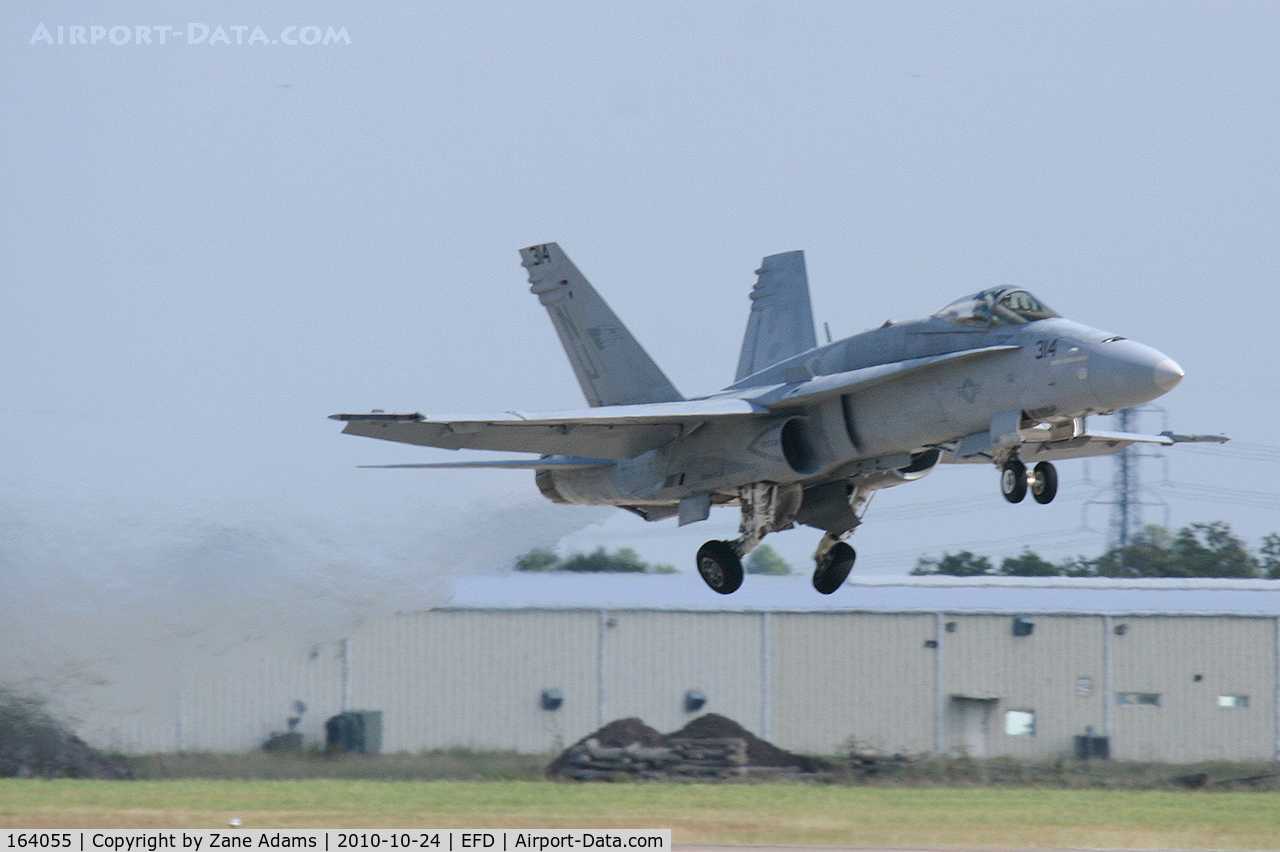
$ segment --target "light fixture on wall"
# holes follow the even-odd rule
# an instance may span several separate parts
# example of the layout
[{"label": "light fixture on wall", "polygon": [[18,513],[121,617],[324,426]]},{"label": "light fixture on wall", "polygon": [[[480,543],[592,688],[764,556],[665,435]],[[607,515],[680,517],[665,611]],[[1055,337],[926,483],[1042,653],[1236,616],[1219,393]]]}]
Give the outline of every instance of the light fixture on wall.
[{"label": "light fixture on wall", "polygon": [[707,702],[707,697],[701,690],[689,690],[684,694],[683,704],[685,712],[690,713],[696,712],[704,707]]},{"label": "light fixture on wall", "polygon": [[564,699],[563,695],[559,689],[544,689],[541,694],[540,699],[540,708],[547,711],[553,711],[557,710],[562,706]]}]

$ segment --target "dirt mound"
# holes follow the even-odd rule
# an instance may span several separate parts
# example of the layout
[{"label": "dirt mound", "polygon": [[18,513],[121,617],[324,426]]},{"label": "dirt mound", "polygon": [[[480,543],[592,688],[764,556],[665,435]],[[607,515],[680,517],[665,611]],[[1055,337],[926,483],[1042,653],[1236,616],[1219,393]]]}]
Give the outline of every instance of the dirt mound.
[{"label": "dirt mound", "polygon": [[588,739],[594,739],[600,746],[621,748],[627,746],[660,747],[669,745],[668,738],[659,732],[645,724],[639,718],[631,717],[611,722],[579,742],[584,742]]},{"label": "dirt mound", "polygon": [[787,752],[757,737],[732,720],[717,714],[706,714],[671,735],[664,735],[635,718],[617,720],[590,734],[568,748],[546,768],[548,777],[575,780],[612,780],[620,778],[708,780],[753,777],[815,778],[829,774],[831,766],[824,761]]},{"label": "dirt mound", "polygon": [[756,736],[735,721],[718,714],[711,713],[694,719],[678,731],[670,735],[670,739],[721,739],[740,738],[746,742],[747,764],[755,767],[794,768],[802,772],[825,772],[832,768],[829,763],[820,759],[795,754],[784,750]]},{"label": "dirt mound", "polygon": [[135,776],[130,766],[121,760],[103,755],[66,730],[44,710],[42,702],[0,689],[0,777],[64,777],[118,779],[129,779]]}]

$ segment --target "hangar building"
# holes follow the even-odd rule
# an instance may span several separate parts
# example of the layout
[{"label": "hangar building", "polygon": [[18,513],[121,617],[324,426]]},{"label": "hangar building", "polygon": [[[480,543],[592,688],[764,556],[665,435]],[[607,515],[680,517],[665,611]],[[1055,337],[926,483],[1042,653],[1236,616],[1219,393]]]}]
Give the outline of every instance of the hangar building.
[{"label": "hangar building", "polygon": [[131,752],[252,750],[290,723],[310,742],[323,741],[325,720],[342,711],[373,711],[380,725],[380,750],[410,752],[457,747],[550,754],[613,719],[636,716],[661,731],[675,730],[700,713],[719,712],[789,751],[834,755],[855,745],[892,753],[947,753],[1035,758],[1109,753],[1113,759],[1181,762],[1212,759],[1271,760],[1280,756],[1280,581],[905,577],[857,578],[830,598],[814,593],[806,578],[753,576],[736,595],[717,597],[690,575],[508,574],[457,579],[447,603],[427,611],[405,612],[364,623],[341,640],[304,645],[289,640],[253,641],[210,660],[111,699],[104,694],[81,719],[82,735],[94,744]]}]

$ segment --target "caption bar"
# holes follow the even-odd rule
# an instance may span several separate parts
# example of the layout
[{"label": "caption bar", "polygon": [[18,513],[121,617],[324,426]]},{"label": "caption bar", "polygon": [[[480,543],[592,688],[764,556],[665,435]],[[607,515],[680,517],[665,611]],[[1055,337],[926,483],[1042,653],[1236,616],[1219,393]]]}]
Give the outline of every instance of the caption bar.
[{"label": "caption bar", "polygon": [[305,849],[327,852],[342,850],[425,850],[429,852],[546,852],[550,850],[671,850],[671,829],[457,829],[261,830],[234,827],[226,830],[182,830],[146,829],[0,830],[0,852],[11,850],[65,850],[69,852],[159,852],[164,849],[203,852],[216,849]]}]

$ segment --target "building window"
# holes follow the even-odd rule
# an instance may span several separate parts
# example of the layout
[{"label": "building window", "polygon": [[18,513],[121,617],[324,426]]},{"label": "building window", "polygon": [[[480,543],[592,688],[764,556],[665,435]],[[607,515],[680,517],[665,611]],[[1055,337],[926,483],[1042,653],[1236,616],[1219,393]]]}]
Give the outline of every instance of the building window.
[{"label": "building window", "polygon": [[1218,695],[1218,706],[1222,708],[1243,708],[1249,706],[1249,697],[1246,695]]},{"label": "building window", "polygon": [[1117,704],[1123,706],[1160,706],[1161,702],[1161,696],[1157,693],[1126,692],[1117,694]]},{"label": "building window", "polygon": [[1005,714],[1005,733],[1009,736],[1034,736],[1035,730],[1035,712],[1030,710],[1008,710]]}]

